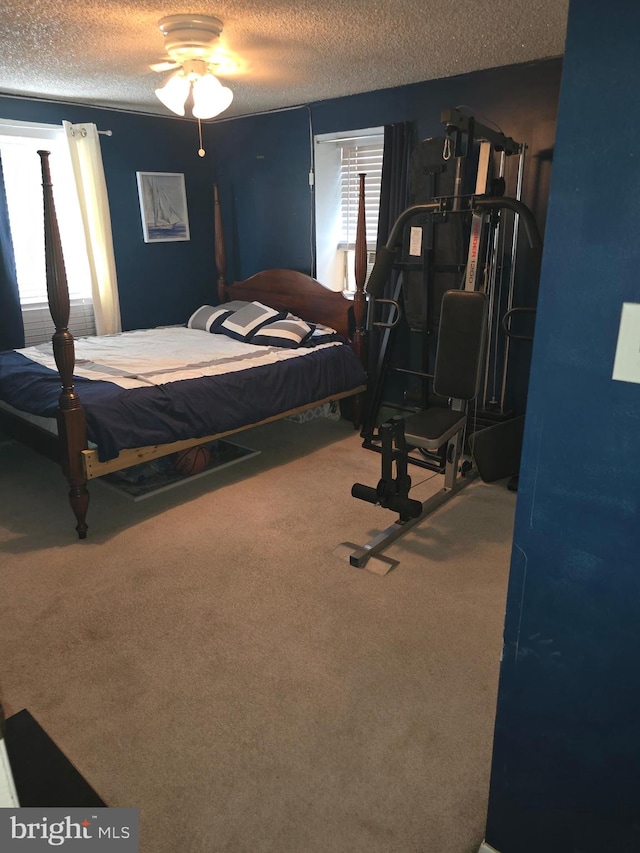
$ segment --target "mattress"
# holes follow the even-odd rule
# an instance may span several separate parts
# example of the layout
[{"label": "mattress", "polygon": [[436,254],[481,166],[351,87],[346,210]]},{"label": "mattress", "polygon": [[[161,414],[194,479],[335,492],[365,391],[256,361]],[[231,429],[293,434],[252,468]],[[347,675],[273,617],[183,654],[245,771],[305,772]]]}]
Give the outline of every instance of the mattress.
[{"label": "mattress", "polygon": [[[97,446],[100,462],[115,458],[121,450],[196,438],[242,428],[296,408],[351,391],[365,384],[365,374],[352,348],[336,335],[321,337],[317,343],[293,348],[254,345],[197,329],[172,327],[77,339],[74,384],[86,413],[88,437]],[[0,353],[0,399],[20,411],[42,418],[55,418],[61,386],[50,343],[35,347]]]}]

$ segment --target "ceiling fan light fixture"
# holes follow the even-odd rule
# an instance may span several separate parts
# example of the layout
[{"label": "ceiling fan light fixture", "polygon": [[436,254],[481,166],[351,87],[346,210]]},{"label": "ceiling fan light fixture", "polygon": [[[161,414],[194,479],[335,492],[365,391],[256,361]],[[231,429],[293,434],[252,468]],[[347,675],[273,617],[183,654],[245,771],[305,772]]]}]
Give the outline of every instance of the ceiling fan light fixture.
[{"label": "ceiling fan light fixture", "polygon": [[233,100],[233,92],[228,88],[223,86],[210,69],[215,63],[213,51],[222,31],[222,22],[215,17],[203,15],[172,15],[159,20],[159,26],[164,36],[167,53],[179,68],[162,87],[155,90],[156,95],[162,103],[177,115],[184,116],[186,104],[192,91],[192,115],[199,120],[212,118],[227,109]]},{"label": "ceiling fan light fixture", "polygon": [[185,103],[188,97],[191,85],[190,80],[179,70],[170,76],[165,84],[154,91],[159,100],[174,113],[181,116],[185,116]]},{"label": "ceiling fan light fixture", "polygon": [[201,119],[210,119],[221,113],[229,107],[233,99],[233,92],[227,87],[223,86],[214,75],[208,73],[193,82],[193,106],[192,110],[194,117]]}]

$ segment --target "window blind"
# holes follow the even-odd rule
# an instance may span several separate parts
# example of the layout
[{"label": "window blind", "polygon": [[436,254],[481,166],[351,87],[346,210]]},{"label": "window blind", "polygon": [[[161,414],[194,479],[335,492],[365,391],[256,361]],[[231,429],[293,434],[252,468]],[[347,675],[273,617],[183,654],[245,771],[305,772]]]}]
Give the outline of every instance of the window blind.
[{"label": "window blind", "polygon": [[355,141],[341,146],[341,163],[340,176],[342,220],[338,249],[351,249],[355,248],[359,194],[359,174],[365,173],[365,214],[367,247],[373,251],[376,245],[381,184],[383,152],[383,137],[379,141],[362,143]]}]

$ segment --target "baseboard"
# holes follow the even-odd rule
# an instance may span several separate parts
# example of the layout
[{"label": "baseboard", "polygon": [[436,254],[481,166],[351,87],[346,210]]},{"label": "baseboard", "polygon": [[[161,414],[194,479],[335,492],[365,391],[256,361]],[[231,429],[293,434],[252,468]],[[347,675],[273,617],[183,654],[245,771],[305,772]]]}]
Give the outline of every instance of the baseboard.
[{"label": "baseboard", "polygon": [[483,841],[480,846],[478,853],[500,853],[496,849],[492,847],[485,841]]}]

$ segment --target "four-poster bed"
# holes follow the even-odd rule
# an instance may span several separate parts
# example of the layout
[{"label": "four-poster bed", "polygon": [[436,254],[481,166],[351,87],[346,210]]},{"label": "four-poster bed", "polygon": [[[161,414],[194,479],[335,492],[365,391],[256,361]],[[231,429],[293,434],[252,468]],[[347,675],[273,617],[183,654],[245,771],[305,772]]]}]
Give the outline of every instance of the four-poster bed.
[{"label": "four-poster bed", "polygon": [[[106,474],[208,442],[333,401],[352,399],[355,425],[359,425],[359,399],[367,383],[362,364],[362,332],[364,309],[363,252],[359,247],[358,290],[353,301],[325,287],[311,277],[291,270],[268,270],[229,285],[225,281],[225,255],[218,187],[214,188],[215,257],[219,306],[210,306],[211,327],[188,323],[165,331],[155,349],[185,350],[177,365],[139,371],[120,360],[124,350],[137,347],[138,339],[158,330],[126,332],[105,339],[89,338],[75,342],[68,329],[69,298],[50,178],[48,152],[40,152],[42,164],[48,299],[55,330],[49,352],[43,347],[0,353],[0,422],[5,430],[59,460],[68,483],[70,505],[76,517],[78,537],[84,539],[87,533],[88,481]],[[268,321],[243,337],[239,319],[248,309],[271,312]],[[284,323],[286,336],[293,327],[307,329],[296,344],[267,337]],[[104,340],[112,348],[122,345],[112,362],[93,356],[93,347]],[[33,389],[35,405],[23,404],[25,387]],[[207,355],[215,340],[221,346],[221,355]],[[44,421],[55,418],[56,430],[43,429]],[[186,340],[196,342],[195,356],[186,347]],[[220,362],[230,367],[224,375]]]}]

